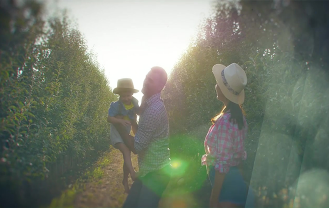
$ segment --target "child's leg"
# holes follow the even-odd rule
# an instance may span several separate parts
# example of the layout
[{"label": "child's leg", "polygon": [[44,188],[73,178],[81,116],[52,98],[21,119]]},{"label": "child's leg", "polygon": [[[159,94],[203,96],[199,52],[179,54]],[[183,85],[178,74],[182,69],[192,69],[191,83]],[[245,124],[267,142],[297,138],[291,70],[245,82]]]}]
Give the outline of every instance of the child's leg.
[{"label": "child's leg", "polygon": [[125,193],[129,194],[127,193],[129,193],[128,177],[129,173],[129,169],[128,169],[126,164],[124,162],[123,167],[123,171],[124,175],[122,183],[124,187],[125,191]]},{"label": "child's leg", "polygon": [[125,144],[120,142],[120,143],[115,144],[116,148],[117,148],[122,152],[124,161],[124,166],[126,166],[126,171],[127,169],[129,174],[130,173],[132,179],[135,180],[136,178],[136,174],[133,168],[131,160],[131,152]]},{"label": "child's leg", "polygon": [[126,164],[124,162],[123,166],[124,180],[128,180],[129,172],[129,170]]}]

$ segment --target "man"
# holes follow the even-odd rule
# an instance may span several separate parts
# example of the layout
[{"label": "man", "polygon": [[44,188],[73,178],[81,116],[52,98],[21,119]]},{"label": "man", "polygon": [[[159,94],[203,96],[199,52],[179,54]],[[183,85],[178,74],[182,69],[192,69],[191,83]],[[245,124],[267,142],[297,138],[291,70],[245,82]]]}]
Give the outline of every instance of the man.
[{"label": "man", "polygon": [[167,113],[163,102],[159,96],[167,81],[167,74],[163,68],[159,67],[153,67],[147,75],[144,81],[142,92],[144,94],[143,101],[141,105],[142,111],[140,115],[138,128],[135,137],[128,135],[123,126],[119,124],[116,127],[127,147],[133,152],[138,155],[139,177],[133,183],[123,207],[157,207],[163,193],[170,180],[170,167],[169,132],[169,127]]}]

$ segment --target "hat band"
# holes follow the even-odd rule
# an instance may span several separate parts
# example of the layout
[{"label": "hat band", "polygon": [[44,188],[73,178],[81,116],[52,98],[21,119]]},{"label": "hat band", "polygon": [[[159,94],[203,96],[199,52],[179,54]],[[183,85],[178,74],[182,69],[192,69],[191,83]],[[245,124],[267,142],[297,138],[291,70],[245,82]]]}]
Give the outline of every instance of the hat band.
[{"label": "hat band", "polygon": [[224,70],[222,70],[221,75],[223,82],[226,87],[229,91],[235,95],[239,95],[239,92],[238,92],[231,88],[226,79],[224,74]]}]

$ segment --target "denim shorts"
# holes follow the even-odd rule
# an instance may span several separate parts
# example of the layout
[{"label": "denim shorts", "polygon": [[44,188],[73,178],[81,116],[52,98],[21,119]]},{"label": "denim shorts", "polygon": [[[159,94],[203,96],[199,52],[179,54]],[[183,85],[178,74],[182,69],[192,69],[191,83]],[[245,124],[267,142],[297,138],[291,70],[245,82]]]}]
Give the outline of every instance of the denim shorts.
[{"label": "denim shorts", "polygon": [[[218,198],[219,203],[220,202],[229,202],[233,203],[237,205],[245,205],[245,207],[253,207],[254,205],[254,196],[253,192],[247,185],[244,181],[240,172],[238,168],[236,167],[230,167],[230,169],[228,173],[226,173],[222,186],[221,190],[220,195]],[[209,172],[209,177],[212,187],[214,184],[215,174],[215,170],[213,166]]]}]

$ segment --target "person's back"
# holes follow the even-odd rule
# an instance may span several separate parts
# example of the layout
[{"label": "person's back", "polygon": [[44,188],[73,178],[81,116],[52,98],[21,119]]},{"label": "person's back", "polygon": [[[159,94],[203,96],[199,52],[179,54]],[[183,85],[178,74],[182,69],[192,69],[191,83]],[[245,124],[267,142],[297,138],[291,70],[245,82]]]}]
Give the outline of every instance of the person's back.
[{"label": "person's back", "polygon": [[247,123],[244,116],[244,112],[241,106],[245,99],[244,89],[247,83],[247,78],[243,69],[237,63],[233,63],[226,67],[221,64],[214,65],[212,69],[216,82],[215,88],[217,99],[223,103],[223,108],[220,114],[211,119],[213,123],[206,136],[204,143],[205,153],[202,157],[201,161],[203,165],[206,165],[208,174],[212,187],[209,203],[209,207],[248,207],[253,206],[253,193],[244,181],[239,168],[242,161],[246,159],[247,155],[244,146],[244,142],[247,135]]}]

